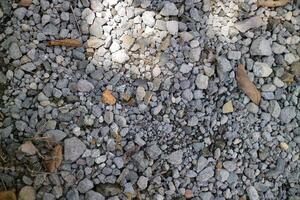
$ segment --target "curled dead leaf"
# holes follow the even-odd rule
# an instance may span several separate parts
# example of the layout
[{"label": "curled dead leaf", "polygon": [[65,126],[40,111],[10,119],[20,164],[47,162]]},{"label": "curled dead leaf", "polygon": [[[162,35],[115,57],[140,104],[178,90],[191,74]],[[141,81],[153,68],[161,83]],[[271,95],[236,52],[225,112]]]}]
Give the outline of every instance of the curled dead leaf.
[{"label": "curled dead leaf", "polygon": [[258,1],[257,5],[263,7],[277,7],[284,6],[289,3],[289,0],[260,0],[262,1]]},{"label": "curled dead leaf", "polygon": [[20,0],[19,4],[22,6],[27,7],[31,5],[32,4],[32,0]]},{"label": "curled dead leaf", "polygon": [[38,151],[38,150],[31,141],[27,141],[19,147],[19,150],[26,154],[27,155],[31,156],[36,154]]},{"label": "curled dead leaf", "polygon": [[105,90],[102,95],[102,102],[106,104],[113,105],[116,103],[116,100],[114,96],[113,96],[111,91],[109,90]]},{"label": "curled dead leaf", "polygon": [[15,192],[11,191],[4,191],[0,192],[0,200],[17,200]]},{"label": "curled dead leaf", "polygon": [[46,168],[48,172],[55,172],[58,168],[60,165],[62,161],[62,146],[60,145],[56,145],[50,154],[50,156],[45,156],[45,158],[44,163]]},{"label": "curled dead leaf", "polygon": [[79,40],[73,39],[64,39],[60,40],[56,40],[48,41],[48,45],[51,46],[60,46],[75,47],[79,47],[81,46],[81,42]]},{"label": "curled dead leaf", "polygon": [[251,81],[248,76],[244,65],[240,64],[237,69],[236,75],[236,79],[239,86],[254,103],[258,105],[259,104],[261,99],[261,95],[257,88],[256,87]]}]

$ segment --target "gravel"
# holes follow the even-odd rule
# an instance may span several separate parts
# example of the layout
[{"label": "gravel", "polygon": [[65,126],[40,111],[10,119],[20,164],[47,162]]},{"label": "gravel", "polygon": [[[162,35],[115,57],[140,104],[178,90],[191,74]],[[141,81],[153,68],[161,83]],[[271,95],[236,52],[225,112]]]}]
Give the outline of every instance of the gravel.
[{"label": "gravel", "polygon": [[[15,190],[20,199],[132,199],[298,199],[300,135],[299,122],[299,52],[299,13],[296,2],[290,1],[287,5],[274,8],[258,6],[255,1],[219,1],[201,0],[188,1],[112,0],[108,1],[84,0],[74,2],[58,0],[36,0],[26,7],[16,2],[0,0],[0,94],[0,122],[1,156],[6,171],[0,177],[8,191]],[[236,71],[239,64],[243,64],[249,79],[261,94],[261,100],[256,105],[249,97],[250,92],[237,83]],[[47,169],[45,158],[52,158],[55,145],[61,145],[63,150],[62,161],[54,173],[44,176]],[[80,47],[50,46],[48,40],[75,39],[81,43]],[[19,152],[19,146],[30,140],[39,153],[31,156]],[[107,104],[102,97],[104,90],[110,90],[116,100],[114,104]]]}]

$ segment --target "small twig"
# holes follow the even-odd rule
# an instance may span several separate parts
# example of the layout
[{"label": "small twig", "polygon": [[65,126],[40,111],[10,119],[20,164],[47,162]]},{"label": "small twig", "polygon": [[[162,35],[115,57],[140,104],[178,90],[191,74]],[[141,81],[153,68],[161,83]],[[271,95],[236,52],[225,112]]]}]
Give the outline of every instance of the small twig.
[{"label": "small twig", "polygon": [[75,22],[80,35],[81,36],[82,36],[82,32],[81,31],[77,20],[75,15],[74,10],[72,5],[70,5],[70,6],[74,19]]}]

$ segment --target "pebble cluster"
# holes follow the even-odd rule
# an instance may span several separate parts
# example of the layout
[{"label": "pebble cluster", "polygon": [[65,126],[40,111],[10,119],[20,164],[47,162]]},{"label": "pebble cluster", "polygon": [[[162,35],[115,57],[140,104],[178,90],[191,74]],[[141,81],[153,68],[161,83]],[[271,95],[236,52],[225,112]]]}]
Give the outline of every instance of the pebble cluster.
[{"label": "pebble cluster", "polygon": [[[7,157],[14,157],[21,162],[25,157],[17,148],[25,141],[36,136],[49,137],[63,146],[63,162],[56,173],[48,174],[41,173],[34,176],[12,172],[0,172],[0,177],[6,186],[17,186],[19,198],[28,200],[41,199],[45,200],[64,199],[73,200],[136,199],[189,199],[210,200],[235,199],[239,200],[284,199],[295,200],[300,199],[300,127],[300,56],[300,11],[292,1],[283,7],[272,8],[258,7],[255,0],[240,1],[236,0],[171,0],[167,1],[153,0],[33,0],[29,8],[13,3],[10,11],[4,10],[5,0],[0,0],[0,44],[0,94],[0,134],[1,148],[7,150]],[[235,74],[238,64],[244,64],[250,78],[261,93],[262,98],[259,105],[254,104],[237,85]],[[48,46],[47,41],[67,38],[79,39],[83,47]],[[116,98],[110,104],[103,101],[103,91],[112,91],[111,95]],[[35,155],[29,158],[33,161],[37,159]]]}]

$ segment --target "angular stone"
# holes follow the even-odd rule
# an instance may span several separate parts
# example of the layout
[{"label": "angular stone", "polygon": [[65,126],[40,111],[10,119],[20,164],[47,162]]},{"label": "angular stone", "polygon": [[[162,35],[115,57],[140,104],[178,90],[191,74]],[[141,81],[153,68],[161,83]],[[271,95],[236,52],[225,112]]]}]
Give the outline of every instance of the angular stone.
[{"label": "angular stone", "polygon": [[79,92],[89,92],[93,90],[94,89],[94,85],[88,81],[86,80],[79,80],[77,84],[77,88]]},{"label": "angular stone", "polygon": [[164,6],[161,11],[160,14],[164,16],[175,16],[179,14],[177,13],[179,13],[177,8],[175,4],[171,2],[167,1],[165,1],[164,4]]},{"label": "angular stone", "polygon": [[270,76],[270,75],[272,72],[273,71],[271,67],[269,67],[269,65],[265,63],[259,62],[255,62],[253,68],[253,74],[254,72],[255,76],[260,77],[266,77]]},{"label": "angular stone", "polygon": [[207,89],[208,87],[208,80],[209,80],[208,76],[202,74],[198,74],[200,75],[197,75],[195,82],[197,87],[200,89]]},{"label": "angular stone", "polygon": [[70,161],[74,162],[75,161],[83,154],[86,149],[86,146],[82,141],[75,137],[73,137],[64,140],[64,157],[66,161]]},{"label": "angular stone", "polygon": [[263,21],[261,17],[257,16],[252,16],[254,17],[251,17],[247,19],[236,23],[235,26],[240,32],[244,33],[249,30],[254,28],[258,28],[263,25]]},{"label": "angular stone", "polygon": [[27,63],[23,65],[22,64],[21,69],[27,72],[31,72],[36,69],[36,66],[32,63]]},{"label": "angular stone", "polygon": [[130,59],[130,58],[124,49],[117,51],[112,54],[112,61],[118,63],[123,64]]},{"label": "angular stone", "polygon": [[228,102],[224,104],[222,110],[224,114],[228,113],[232,113],[234,110],[232,103],[232,101],[228,101]]},{"label": "angular stone", "polygon": [[250,48],[250,54],[256,56],[254,55],[261,56],[271,56],[272,54],[271,44],[271,40],[268,40],[263,37],[259,37],[253,41]]},{"label": "angular stone", "polygon": [[94,186],[93,182],[89,179],[87,178],[85,178],[79,182],[77,188],[80,193],[85,193],[93,188]]},{"label": "angular stone", "polygon": [[296,116],[296,108],[292,106],[288,106],[288,107],[283,108],[280,113],[280,120],[284,123],[290,123]]},{"label": "angular stone", "polygon": [[54,142],[58,142],[64,139],[67,135],[66,133],[60,130],[48,130],[48,131],[44,133],[44,136],[51,138]]},{"label": "angular stone", "polygon": [[182,162],[183,156],[183,152],[180,150],[178,150],[174,152],[169,155],[167,159],[170,164],[176,165],[180,165]]}]

